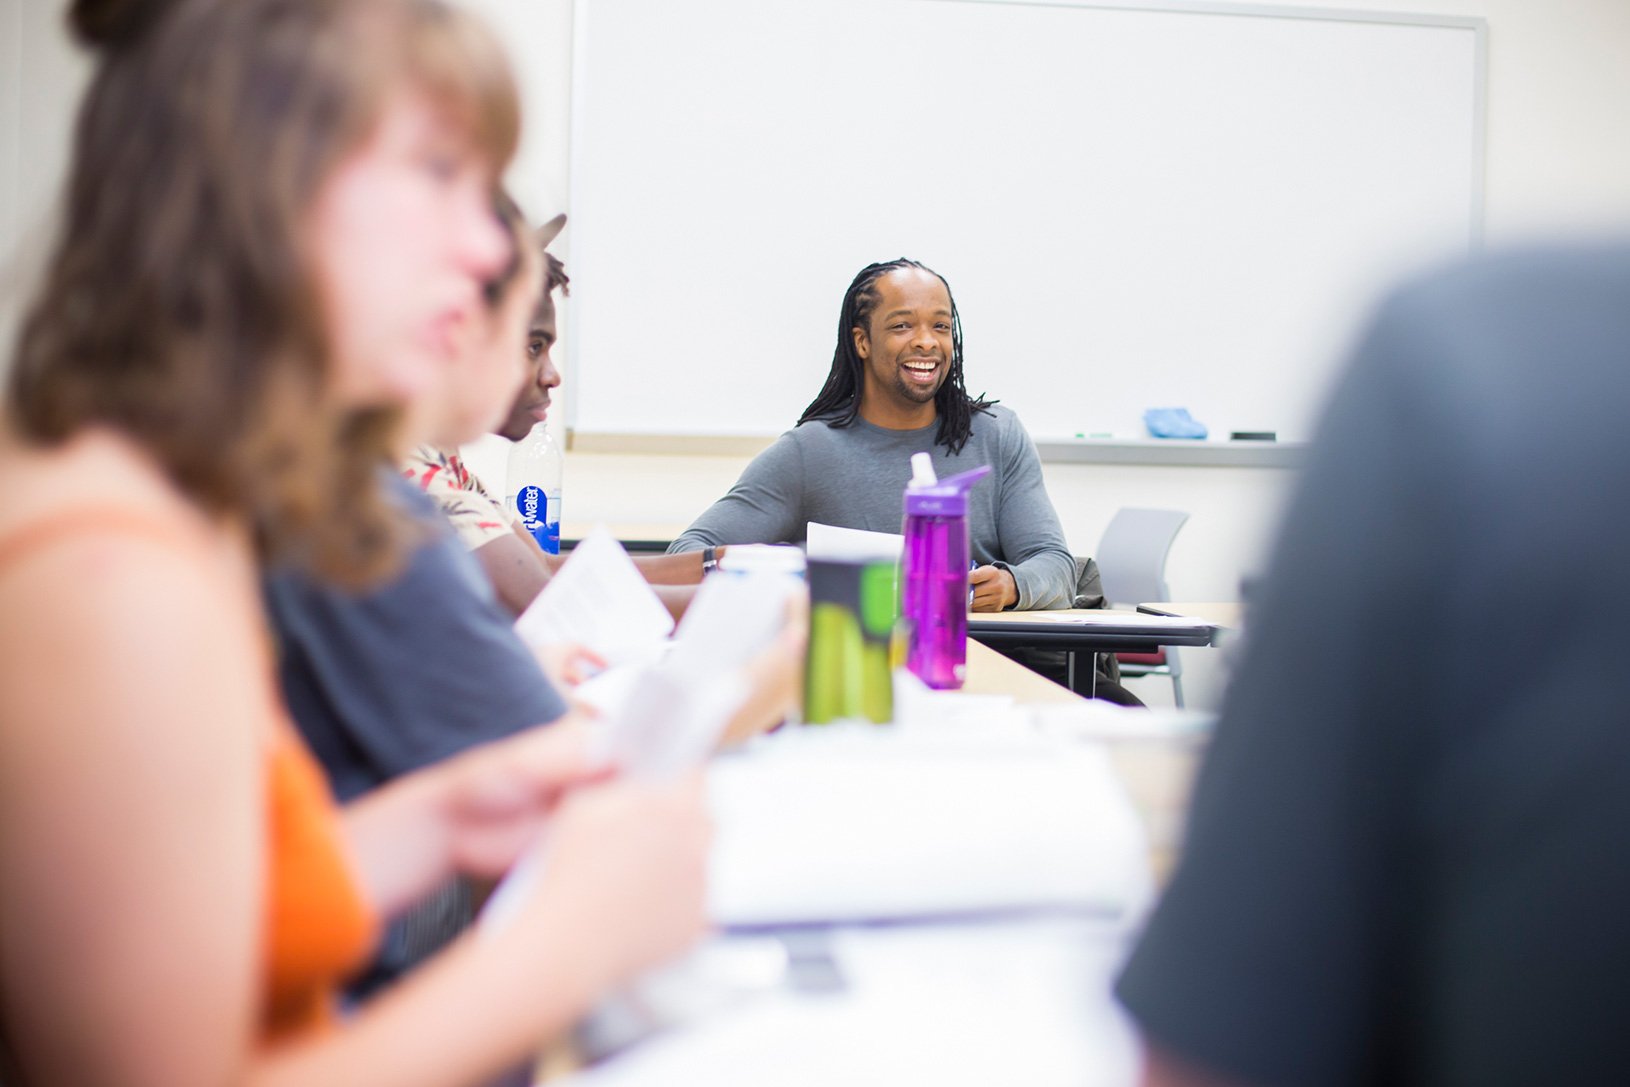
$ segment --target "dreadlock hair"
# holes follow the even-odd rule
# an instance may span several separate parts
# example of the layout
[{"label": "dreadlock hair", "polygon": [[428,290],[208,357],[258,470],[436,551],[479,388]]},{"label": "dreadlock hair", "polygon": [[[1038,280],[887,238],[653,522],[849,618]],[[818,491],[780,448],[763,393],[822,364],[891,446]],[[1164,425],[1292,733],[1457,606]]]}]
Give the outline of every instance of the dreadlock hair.
[{"label": "dreadlock hair", "polygon": [[953,349],[946,377],[934,396],[938,421],[935,444],[943,445],[954,455],[959,453],[971,435],[972,416],[979,412],[990,414],[989,408],[999,401],[970,397],[964,385],[962,332],[955,301],[943,276],[919,262],[904,258],[866,266],[852,281],[843,299],[834,358],[824,387],[799,418],[798,425],[817,419],[837,429],[851,425],[859,413],[865,363],[854,345],[853,329],[860,328],[870,334],[870,320],[881,300],[876,281],[897,270],[915,268],[935,276],[944,285],[951,302]]}]

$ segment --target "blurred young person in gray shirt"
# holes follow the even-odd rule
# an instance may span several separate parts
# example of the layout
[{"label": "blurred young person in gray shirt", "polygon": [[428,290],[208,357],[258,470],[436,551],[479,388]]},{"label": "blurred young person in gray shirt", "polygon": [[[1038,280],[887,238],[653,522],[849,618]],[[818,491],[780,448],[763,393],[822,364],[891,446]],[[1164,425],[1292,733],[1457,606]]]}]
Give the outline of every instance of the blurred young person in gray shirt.
[{"label": "blurred young person in gray shirt", "polygon": [[1399,293],[1382,308],[1328,408],[1250,621],[1250,637],[1195,789],[1182,861],[1119,983],[1119,994],[1150,1040],[1149,1087],[1355,1087],[1381,1084],[1587,1087],[1630,1082],[1630,636],[1630,500],[1630,247],[1503,257],[1437,276]]}]

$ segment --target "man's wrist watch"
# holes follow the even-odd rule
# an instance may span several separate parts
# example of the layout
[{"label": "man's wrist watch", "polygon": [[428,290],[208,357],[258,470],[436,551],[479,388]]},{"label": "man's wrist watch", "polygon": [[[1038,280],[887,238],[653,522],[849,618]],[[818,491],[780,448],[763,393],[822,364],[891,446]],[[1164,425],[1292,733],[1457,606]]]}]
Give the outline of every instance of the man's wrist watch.
[{"label": "man's wrist watch", "polygon": [[717,548],[709,546],[702,550],[702,571],[704,577],[718,570]]}]

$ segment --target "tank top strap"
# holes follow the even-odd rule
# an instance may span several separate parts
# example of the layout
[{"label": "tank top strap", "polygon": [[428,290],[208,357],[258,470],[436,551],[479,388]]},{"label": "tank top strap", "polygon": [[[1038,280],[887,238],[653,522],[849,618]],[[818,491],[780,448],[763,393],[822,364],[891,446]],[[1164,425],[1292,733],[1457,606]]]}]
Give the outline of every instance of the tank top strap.
[{"label": "tank top strap", "polygon": [[198,538],[186,529],[168,521],[159,515],[130,508],[104,510],[77,507],[59,511],[21,525],[0,537],[0,576],[13,565],[51,545],[80,535],[117,536],[146,539],[180,549],[195,550],[199,545]]}]

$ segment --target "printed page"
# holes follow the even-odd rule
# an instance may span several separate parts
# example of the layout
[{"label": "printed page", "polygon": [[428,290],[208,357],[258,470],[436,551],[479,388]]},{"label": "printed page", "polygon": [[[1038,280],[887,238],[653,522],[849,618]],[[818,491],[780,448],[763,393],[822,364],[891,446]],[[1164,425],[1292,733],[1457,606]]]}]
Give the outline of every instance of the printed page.
[{"label": "printed page", "polygon": [[594,695],[612,694],[604,703],[608,715],[599,732],[600,753],[629,772],[645,776],[665,776],[682,772],[702,762],[716,745],[731,717],[750,694],[742,669],[774,641],[785,625],[791,596],[804,591],[801,578],[779,573],[720,574],[706,578],[688,607],[667,657],[628,676],[598,683]]},{"label": "printed page", "polygon": [[576,643],[595,651],[610,665],[649,659],[675,627],[670,613],[608,529],[599,526],[576,547],[564,565],[515,623],[516,634],[530,647],[560,643]]},{"label": "printed page", "polygon": [[786,622],[791,597],[805,590],[803,580],[793,575],[775,573],[718,574],[704,579],[678,627],[672,656],[699,669],[737,668],[764,650],[778,636]]},{"label": "printed page", "polygon": [[[735,712],[748,697],[749,687],[738,669],[694,671],[670,659],[653,664],[627,665],[609,670],[590,682],[604,689],[615,684],[616,694],[605,700],[615,705],[606,718],[597,722],[590,742],[595,759],[615,764],[624,775],[651,779],[671,778],[699,766],[713,750]],[[482,910],[479,921],[483,933],[495,933],[508,925],[535,891],[548,864],[548,832],[505,874]]]},{"label": "printed page", "polygon": [[671,658],[639,670],[615,716],[603,721],[594,734],[594,754],[616,765],[624,774],[646,778],[666,778],[679,775],[701,764],[713,751],[732,717],[749,696],[749,686],[738,669],[696,671]]},{"label": "printed page", "polygon": [[864,562],[883,560],[898,562],[903,552],[904,539],[900,534],[851,529],[809,521],[806,526],[806,549],[809,560]]}]

